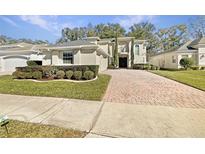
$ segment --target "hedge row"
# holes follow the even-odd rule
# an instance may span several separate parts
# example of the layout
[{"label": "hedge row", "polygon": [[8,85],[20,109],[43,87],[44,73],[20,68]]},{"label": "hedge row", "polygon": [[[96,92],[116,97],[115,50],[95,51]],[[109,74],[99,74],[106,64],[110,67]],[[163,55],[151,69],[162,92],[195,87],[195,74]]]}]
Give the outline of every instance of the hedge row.
[{"label": "hedge row", "polygon": [[17,72],[18,71],[25,72],[30,72],[39,71],[43,73],[43,75],[47,73],[55,73],[60,70],[64,71],[65,72],[70,70],[73,71],[82,71],[83,74],[86,71],[90,71],[94,72],[94,75],[97,76],[98,74],[99,66],[97,65],[73,65],[71,66],[32,66],[20,67],[16,67]]},{"label": "hedge row", "polygon": [[39,79],[43,78],[48,79],[61,79],[65,78],[79,80],[84,79],[88,80],[94,78],[98,75],[98,65],[75,65],[73,66],[34,66],[18,67],[16,68],[16,72],[13,73],[14,77],[17,78],[21,79],[22,78],[34,78],[32,74],[36,72],[41,73],[42,78],[37,78]]},{"label": "hedge row", "polygon": [[160,67],[149,64],[133,64],[132,68],[134,69],[143,70],[159,70],[160,68]]},{"label": "hedge row", "polygon": [[205,66],[191,66],[190,68],[193,70],[205,70]]}]

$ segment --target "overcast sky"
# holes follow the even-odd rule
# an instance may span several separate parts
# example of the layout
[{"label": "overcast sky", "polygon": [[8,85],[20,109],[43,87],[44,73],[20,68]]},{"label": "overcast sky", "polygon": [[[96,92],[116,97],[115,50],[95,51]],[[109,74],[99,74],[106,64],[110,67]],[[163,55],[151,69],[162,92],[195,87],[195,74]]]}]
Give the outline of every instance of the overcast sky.
[{"label": "overcast sky", "polygon": [[69,27],[71,28],[76,27],[87,26],[89,22],[95,25],[101,23],[118,23],[122,25],[127,31],[129,28],[132,24],[137,23],[144,21],[149,21],[156,25],[157,28],[162,28],[171,26],[177,24],[188,24],[190,20],[194,20],[195,16],[141,16],[143,15],[137,16],[92,16],[72,16],[68,15],[64,16],[39,16],[35,15],[33,16],[0,16],[0,35],[5,35],[14,38],[27,38],[35,40],[36,39],[48,40],[50,42],[55,42],[61,35],[61,29],[65,27]]}]

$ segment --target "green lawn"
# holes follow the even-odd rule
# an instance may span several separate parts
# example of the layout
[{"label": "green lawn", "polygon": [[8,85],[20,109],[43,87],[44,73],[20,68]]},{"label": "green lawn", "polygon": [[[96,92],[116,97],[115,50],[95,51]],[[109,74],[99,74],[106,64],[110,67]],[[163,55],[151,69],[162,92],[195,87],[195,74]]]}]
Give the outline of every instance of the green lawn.
[{"label": "green lawn", "polygon": [[9,124],[7,126],[9,132],[8,136],[5,129],[5,127],[0,127],[0,138],[6,138],[4,137],[13,138],[75,138],[80,138],[85,136],[86,134],[85,132],[77,131],[78,130],[66,129],[54,126],[48,125],[44,125],[40,124],[23,122],[15,120],[11,120]]},{"label": "green lawn", "polygon": [[191,86],[205,91],[205,71],[195,70],[179,71],[169,71],[160,70],[156,71],[150,71],[152,72],[159,75],[175,80],[180,82]]},{"label": "green lawn", "polygon": [[95,100],[101,100],[107,88],[109,81],[111,77],[108,75],[100,74],[97,80],[89,82],[79,83],[75,83],[63,81],[42,82],[25,81],[21,80],[16,80],[12,79],[12,76],[0,76],[0,93],[9,94],[25,95],[34,96],[46,96],[55,97],[72,98],[76,99]]}]

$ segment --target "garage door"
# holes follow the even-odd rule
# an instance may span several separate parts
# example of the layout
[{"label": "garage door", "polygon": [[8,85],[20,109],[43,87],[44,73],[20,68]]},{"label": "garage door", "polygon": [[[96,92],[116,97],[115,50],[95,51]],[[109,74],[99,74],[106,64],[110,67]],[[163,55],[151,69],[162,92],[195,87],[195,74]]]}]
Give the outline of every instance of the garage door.
[{"label": "garage door", "polygon": [[8,72],[15,71],[15,68],[18,67],[27,66],[27,57],[21,56],[8,56],[10,57],[5,57],[3,60],[3,65],[4,63],[3,67],[3,71]]}]

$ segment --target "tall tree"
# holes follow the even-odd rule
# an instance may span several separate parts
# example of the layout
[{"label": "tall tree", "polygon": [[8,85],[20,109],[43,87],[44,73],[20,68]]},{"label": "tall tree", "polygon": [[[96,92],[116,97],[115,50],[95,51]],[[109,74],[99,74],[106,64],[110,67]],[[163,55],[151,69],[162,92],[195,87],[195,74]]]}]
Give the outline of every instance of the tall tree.
[{"label": "tall tree", "polygon": [[87,37],[92,37],[96,36],[95,30],[92,24],[90,22],[87,26]]},{"label": "tall tree", "polygon": [[118,36],[116,32],[115,43],[114,54],[113,59],[114,57],[114,67],[118,68],[119,66],[119,62],[118,49]]},{"label": "tall tree", "polygon": [[116,32],[117,31],[118,33],[119,38],[121,36],[125,36],[125,32],[126,32],[124,28],[118,24],[109,23],[107,24],[99,24],[95,26],[95,29],[96,35],[103,39],[104,38],[115,38]]},{"label": "tall tree", "polygon": [[161,29],[160,28],[156,34],[158,38],[159,42],[160,49],[163,51],[172,49],[176,47],[178,47],[184,43],[188,40],[187,33],[187,26],[183,24],[178,24],[180,25],[175,25],[167,28]]},{"label": "tall tree", "polygon": [[193,19],[194,18],[190,19],[189,28],[189,33],[191,36],[191,37],[195,38],[199,38],[205,36],[205,16],[197,16],[197,17]]},{"label": "tall tree", "polygon": [[147,42],[147,51],[148,59],[150,55],[154,54],[154,53],[158,47],[158,42],[157,38],[155,34],[156,30],[155,26],[151,23],[147,22],[143,22],[141,23],[135,24],[130,27],[130,33],[129,31],[128,36],[135,37],[135,39],[138,39],[147,40],[148,44]]}]

